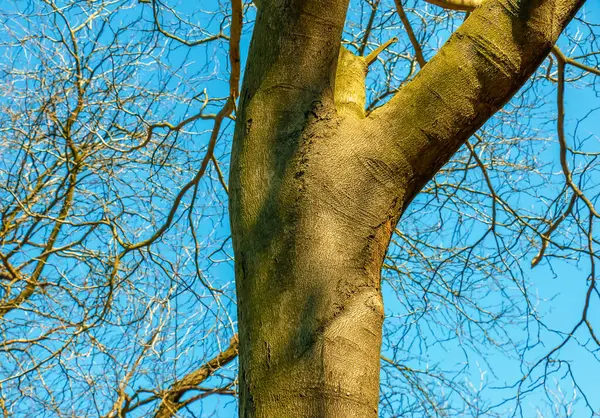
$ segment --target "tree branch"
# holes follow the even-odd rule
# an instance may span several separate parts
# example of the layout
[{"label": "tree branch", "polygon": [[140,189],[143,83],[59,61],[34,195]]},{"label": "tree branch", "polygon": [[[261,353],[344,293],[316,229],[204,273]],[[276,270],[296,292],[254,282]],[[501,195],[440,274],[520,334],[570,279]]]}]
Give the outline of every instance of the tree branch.
[{"label": "tree branch", "polygon": [[246,97],[250,101],[258,90],[267,91],[272,100],[277,102],[277,108],[302,109],[302,116],[308,105],[324,94],[333,100],[333,88],[342,32],[349,0],[295,0],[287,2],[286,7],[282,7],[279,2],[262,0],[259,9],[249,53],[249,59],[245,76]]},{"label": "tree branch", "polygon": [[392,145],[401,151],[411,170],[411,183],[405,199],[407,204],[471,135],[508,101],[528,79],[547,55],[561,32],[580,7],[586,0],[531,0],[521,2],[517,5],[508,0],[489,0],[478,7],[413,81],[406,85],[389,103],[374,111],[369,118],[387,129],[384,141],[393,140]]},{"label": "tree branch", "polygon": [[186,402],[181,402],[181,398],[185,395],[187,391],[195,389],[199,385],[211,376],[215,371],[231,362],[237,357],[238,351],[238,339],[237,335],[232,338],[228,348],[206,363],[180,380],[175,382],[165,393],[162,397],[162,400],[154,416],[156,418],[169,418],[175,415],[181,408],[187,404]]},{"label": "tree branch", "polygon": [[424,58],[421,46],[414,32],[402,5],[402,0],[395,0],[395,2],[397,13],[405,28],[410,41],[415,51],[416,58],[418,63],[421,68],[425,66],[426,62],[425,58]]},{"label": "tree branch", "polygon": [[463,11],[471,12],[482,4],[482,0],[424,0],[427,2],[434,5],[447,9]]}]

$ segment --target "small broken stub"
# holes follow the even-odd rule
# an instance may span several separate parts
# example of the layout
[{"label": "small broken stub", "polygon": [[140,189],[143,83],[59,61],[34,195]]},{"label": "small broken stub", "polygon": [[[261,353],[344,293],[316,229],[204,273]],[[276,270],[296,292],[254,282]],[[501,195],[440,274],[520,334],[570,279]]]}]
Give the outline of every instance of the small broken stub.
[{"label": "small broken stub", "polygon": [[355,55],[342,46],[340,48],[336,75],[335,96],[334,95],[336,109],[341,115],[355,117],[360,119],[365,118],[366,96],[366,90],[365,83],[368,67],[376,60],[378,55],[391,44],[397,41],[397,38],[393,38],[380,46],[366,57],[358,56]]},{"label": "small broken stub", "polygon": [[334,96],[336,109],[341,115],[361,118],[365,117],[366,96],[365,83],[367,72],[367,64],[364,58],[353,54],[342,46],[340,50],[336,75],[335,95]]}]

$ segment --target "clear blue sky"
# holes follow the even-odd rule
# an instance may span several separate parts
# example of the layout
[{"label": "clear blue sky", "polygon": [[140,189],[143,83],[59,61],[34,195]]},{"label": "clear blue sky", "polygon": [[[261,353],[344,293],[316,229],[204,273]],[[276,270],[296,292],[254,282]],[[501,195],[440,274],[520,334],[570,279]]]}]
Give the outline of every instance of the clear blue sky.
[{"label": "clear blue sky", "polygon": [[[393,350],[386,344],[383,354],[413,368],[421,369],[436,366],[441,369],[464,372],[449,375],[460,385],[481,386],[481,404],[499,404],[516,394],[511,388],[495,389],[516,384],[528,368],[519,358],[505,355],[488,343],[480,330],[473,330],[473,345],[464,350],[460,333],[469,328],[451,309],[437,310],[434,299],[425,318],[448,319],[448,330],[417,320],[393,289],[401,286],[393,272],[385,272],[384,297],[388,319],[386,329],[401,349]],[[516,280],[525,280],[531,285],[529,289],[545,324],[550,328],[566,332],[580,319],[590,265],[584,260],[578,263],[553,259],[550,265],[546,260],[532,270],[529,266],[536,251],[525,247],[521,241],[514,252],[525,256],[511,264]],[[460,214],[449,204],[438,211],[443,199],[433,199],[430,192],[417,198],[408,214],[402,220],[399,228],[410,236],[427,236],[431,245],[441,248],[452,246],[462,234],[468,242],[484,234],[486,230],[475,209]],[[547,141],[534,142],[529,151],[550,163],[555,176],[546,186],[541,177],[531,173],[536,193],[510,198],[514,207],[537,212],[538,196],[555,196],[560,182],[558,142],[547,132],[553,132],[555,109],[555,84],[541,81],[538,85],[538,105],[527,111],[536,116],[530,122],[524,119],[522,135],[534,137],[541,132]],[[575,141],[591,135],[586,150],[600,151],[600,110],[589,114],[590,109],[599,108],[598,91],[570,86],[566,93],[566,129],[568,141]],[[173,50],[165,61],[182,73],[206,67],[224,75],[219,79],[212,77],[203,85],[212,97],[223,97],[229,94],[225,72],[229,62],[223,45],[191,50],[182,47]],[[495,341],[522,340],[529,336],[536,345],[526,352],[526,361],[534,363],[561,340],[553,333],[530,322],[527,330],[526,317],[517,315],[502,329],[493,329]],[[579,385],[588,395],[600,415],[600,362],[573,341],[560,351],[560,358],[568,360]],[[495,277],[469,272],[469,283],[475,283],[474,295],[482,295],[482,304],[496,310],[521,296],[504,271],[498,279],[507,287],[504,295],[494,288]],[[436,18],[447,14],[434,6],[428,6],[417,14],[410,15],[414,24],[438,25],[436,35],[429,42],[425,54],[429,59],[435,51],[432,45],[440,46],[462,20],[463,14],[457,13],[454,20],[443,20]],[[192,405],[191,410],[196,416],[233,417],[236,413],[235,399],[214,395]],[[205,12],[199,26],[215,34],[222,22],[211,18],[211,13],[221,7],[216,0],[199,2],[182,2],[175,7],[183,16],[201,6]],[[516,415],[550,417],[567,415],[553,414],[547,405],[547,392],[538,389],[521,404],[523,410]],[[229,235],[227,219],[216,215],[207,218],[199,227],[199,232],[215,234],[208,241],[212,244]],[[231,263],[214,263],[204,260],[202,266],[209,278],[219,283],[231,282],[233,275]],[[187,370],[191,359],[206,359],[214,355],[214,344],[198,346],[176,365],[180,374]],[[233,123],[229,122],[216,150],[226,176],[229,150]],[[183,317],[196,315],[198,303],[191,294],[184,293],[174,299]],[[401,41],[390,49],[395,53],[401,53],[409,47],[400,25],[377,33],[383,40],[400,35]],[[409,268],[425,283],[432,273],[417,264],[403,264],[403,250],[390,248],[400,267]],[[353,0],[345,38],[359,31],[360,10],[366,3]],[[559,388],[567,399],[575,393],[562,368],[549,387]],[[495,118],[482,130],[487,134],[514,134],[516,127],[503,125]],[[501,191],[511,187],[510,180],[521,185],[530,180],[499,174],[492,181]],[[595,0],[587,0],[587,19],[600,25],[600,4]],[[181,119],[195,112],[186,105],[173,104],[173,117]],[[574,404],[570,417],[589,417],[591,412],[581,402]],[[242,66],[244,66],[252,26],[246,26],[242,44]],[[478,255],[493,251],[497,243],[489,234]],[[456,269],[440,269],[455,285],[460,279]],[[379,80],[382,73],[381,63],[371,69],[370,80]],[[205,134],[197,144],[191,141],[188,145],[201,154],[205,145]],[[211,128],[211,122],[199,121],[193,128],[197,133]],[[475,168],[469,178],[470,184],[481,182],[481,173]],[[439,183],[460,178],[457,173],[438,176]],[[396,69],[401,79],[408,71],[401,58]],[[509,139],[493,152],[512,152]],[[137,16],[138,8],[123,14],[123,23]],[[501,407],[509,417],[514,408],[514,402],[509,401]],[[595,303],[589,311],[590,318],[597,319],[600,310]],[[230,302],[224,306],[235,321],[235,306]],[[427,254],[435,263],[438,255],[432,247]],[[426,342],[412,344],[418,332]],[[581,329],[578,336],[584,344],[588,337]],[[213,210],[219,202],[209,201],[207,211]],[[138,5],[146,9],[144,16],[149,19],[150,5]],[[249,8],[247,20],[253,20],[254,8]],[[490,216],[489,200],[482,211]],[[447,341],[439,342],[441,335],[452,336]],[[417,325],[403,328],[404,320]],[[219,384],[217,378],[204,385]],[[383,2],[389,10],[393,2]],[[225,250],[231,255],[229,240]],[[454,321],[466,327],[453,327]],[[152,386],[154,382],[137,381]],[[590,81],[590,75],[579,84]],[[566,236],[580,231],[567,231]],[[388,12],[381,19],[394,15]],[[426,233],[427,227],[436,231]],[[493,265],[483,270],[489,272]]]}]

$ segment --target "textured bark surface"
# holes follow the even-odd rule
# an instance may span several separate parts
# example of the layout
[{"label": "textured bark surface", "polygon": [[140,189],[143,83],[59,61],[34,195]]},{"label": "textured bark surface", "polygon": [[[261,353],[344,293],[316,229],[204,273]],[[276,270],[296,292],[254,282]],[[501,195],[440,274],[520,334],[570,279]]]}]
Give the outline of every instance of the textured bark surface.
[{"label": "textured bark surface", "polygon": [[379,361],[383,315],[380,281],[381,266],[394,227],[405,207],[453,153],[520,88],[547,54],[561,31],[585,0],[489,0],[483,3],[418,75],[386,105],[364,118],[364,64],[339,48],[348,0],[262,0],[254,31],[237,115],[230,179],[230,207],[238,300],[240,353],[240,417],[376,417],[379,391]]}]

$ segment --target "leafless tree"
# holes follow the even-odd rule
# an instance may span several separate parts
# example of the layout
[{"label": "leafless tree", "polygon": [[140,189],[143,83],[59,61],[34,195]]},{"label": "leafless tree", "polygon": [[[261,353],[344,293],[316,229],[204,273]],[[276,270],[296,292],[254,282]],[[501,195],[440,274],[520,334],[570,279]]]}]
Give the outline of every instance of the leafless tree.
[{"label": "leafless tree", "polygon": [[[193,3],[171,0],[11,0],[0,6],[0,373],[0,411],[7,417],[112,417],[231,416],[238,392],[238,340],[233,254],[228,216],[230,157],[242,73],[257,14],[255,3],[220,0]],[[600,9],[589,3],[577,14],[540,67],[514,97],[463,145],[403,210],[383,264],[384,321],[379,404],[380,416],[571,416],[576,412],[600,415],[600,407],[580,362],[598,369],[600,340],[593,321],[600,297],[595,280],[598,239],[598,97]],[[412,0],[351,0],[341,45],[368,62],[365,114],[370,116],[413,81],[478,3]],[[562,299],[552,297],[564,288],[575,315],[555,324],[551,311]]]}]

